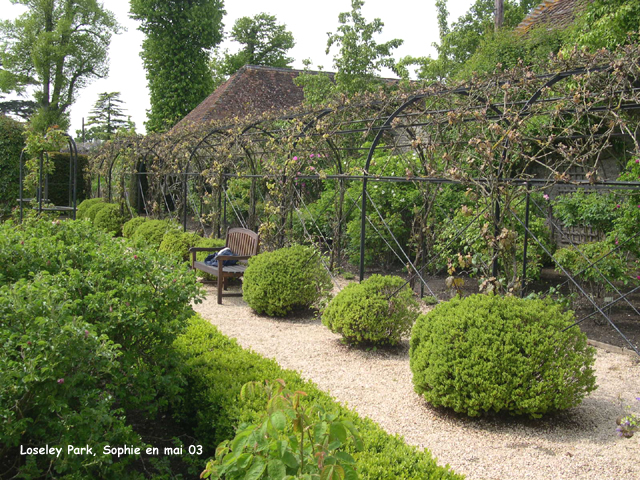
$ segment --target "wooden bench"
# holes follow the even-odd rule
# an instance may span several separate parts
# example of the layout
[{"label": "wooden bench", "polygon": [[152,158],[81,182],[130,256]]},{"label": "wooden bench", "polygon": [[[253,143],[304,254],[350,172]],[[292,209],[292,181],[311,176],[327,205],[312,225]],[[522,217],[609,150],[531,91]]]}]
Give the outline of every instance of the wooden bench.
[{"label": "wooden bench", "polygon": [[[259,250],[259,235],[251,230],[240,228],[230,228],[227,233],[225,247],[217,247],[213,248],[203,247],[194,247],[189,250],[192,258],[191,265],[192,269],[196,269],[217,277],[217,300],[218,304],[222,304],[222,296],[242,296],[242,293],[231,293],[223,294],[223,289],[226,290],[226,279],[242,277],[247,267],[246,261],[251,257],[258,254]],[[208,265],[203,262],[196,261],[196,256],[198,252],[208,252],[210,253],[222,250],[224,248],[230,248],[232,252],[237,255],[229,256],[225,255],[217,257],[218,263],[217,267]],[[224,266],[224,260],[237,260],[240,262],[236,265]]]}]

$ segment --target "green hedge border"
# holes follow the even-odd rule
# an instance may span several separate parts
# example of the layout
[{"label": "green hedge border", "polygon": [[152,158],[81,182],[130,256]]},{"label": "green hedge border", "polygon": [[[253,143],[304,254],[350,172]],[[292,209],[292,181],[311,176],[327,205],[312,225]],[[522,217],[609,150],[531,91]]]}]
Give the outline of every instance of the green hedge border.
[{"label": "green hedge border", "polygon": [[428,450],[422,451],[405,443],[402,437],[389,434],[373,421],[358,414],[342,405],[311,382],[303,379],[297,372],[281,368],[275,361],[240,347],[236,341],[225,336],[215,327],[199,316],[194,316],[190,321],[187,331],[174,342],[175,351],[182,366],[187,385],[183,398],[188,400],[178,408],[180,421],[190,425],[198,439],[212,451],[218,443],[225,439],[233,438],[235,427],[244,422],[254,422],[259,419],[264,405],[239,403],[238,397],[242,385],[250,381],[283,379],[291,390],[301,390],[307,392],[309,402],[321,404],[324,408],[338,412],[352,421],[360,431],[364,445],[364,450],[352,453],[357,462],[359,473],[362,479],[407,479],[464,479],[447,467],[439,466]]}]

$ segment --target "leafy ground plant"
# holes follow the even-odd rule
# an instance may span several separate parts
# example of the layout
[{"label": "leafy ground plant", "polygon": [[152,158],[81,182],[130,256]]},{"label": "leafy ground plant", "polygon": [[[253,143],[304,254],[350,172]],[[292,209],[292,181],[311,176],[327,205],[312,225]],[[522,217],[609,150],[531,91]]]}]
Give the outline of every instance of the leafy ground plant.
[{"label": "leafy ground plant", "polygon": [[354,458],[342,449],[350,436],[361,449],[361,440],[355,426],[349,420],[342,420],[335,414],[326,412],[320,405],[304,405],[305,392],[287,390],[283,379],[272,382],[249,382],[243,386],[240,395],[243,400],[263,396],[267,398],[266,414],[260,424],[242,424],[233,440],[222,442],[216,450],[215,459],[209,461],[200,478],[221,479],[284,479],[325,480],[358,479]]}]

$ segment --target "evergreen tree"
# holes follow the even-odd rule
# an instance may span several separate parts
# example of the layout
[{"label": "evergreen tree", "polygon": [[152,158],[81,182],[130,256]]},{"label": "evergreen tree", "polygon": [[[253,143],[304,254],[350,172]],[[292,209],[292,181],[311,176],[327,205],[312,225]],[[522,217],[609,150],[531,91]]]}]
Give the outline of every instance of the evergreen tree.
[{"label": "evergreen tree", "polygon": [[[122,130],[135,131],[135,126],[128,116],[123,111],[123,102],[120,98],[120,92],[100,93],[89,115],[86,125],[88,128],[84,133],[84,140],[109,140],[113,138],[117,132]],[[76,136],[81,137],[83,131],[77,131]]]}]

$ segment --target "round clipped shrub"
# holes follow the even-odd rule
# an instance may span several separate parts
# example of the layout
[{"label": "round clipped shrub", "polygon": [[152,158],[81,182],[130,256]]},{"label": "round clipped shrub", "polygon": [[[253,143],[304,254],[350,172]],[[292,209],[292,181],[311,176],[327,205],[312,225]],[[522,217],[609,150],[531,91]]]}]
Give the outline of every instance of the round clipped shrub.
[{"label": "round clipped shrub", "polygon": [[573,324],[573,312],[563,312],[561,306],[544,300],[534,300],[488,295],[474,295],[462,299],[458,297],[439,305],[427,314],[419,316],[413,328],[410,344],[410,362],[415,390],[434,406],[444,406],[473,417],[490,412],[507,412],[511,414],[539,417],[546,413],[568,409],[578,405],[587,394],[596,388],[594,370],[594,349],[587,346],[585,334],[575,327],[562,331]]},{"label": "round clipped shrub", "polygon": [[396,345],[400,342],[402,336],[408,334],[418,315],[418,304],[413,297],[413,293],[411,289],[402,278],[395,276],[384,276],[376,274],[361,283],[352,283],[348,285],[329,303],[322,316],[322,322],[333,332],[342,335],[344,341],[349,344]]},{"label": "round clipped shrub", "polygon": [[95,216],[94,225],[104,231],[110,233],[114,236],[120,236],[122,233],[122,229],[125,219],[121,211],[121,206],[117,204],[105,204],[103,208],[98,211]]},{"label": "round clipped shrub", "polygon": [[94,223],[96,214],[108,205],[110,205],[110,204],[103,202],[96,202],[87,209],[85,214],[83,218],[87,219],[92,223]]},{"label": "round clipped shrub", "polygon": [[123,237],[128,238],[132,238],[133,234],[134,234],[138,227],[147,221],[147,217],[134,217],[129,220],[125,222],[122,228]]},{"label": "round clipped shrub", "polygon": [[299,245],[268,252],[262,253],[249,259],[249,265],[244,275],[243,288],[243,296],[251,308],[258,313],[264,313],[270,316],[285,316],[295,308],[308,308],[316,305],[331,290],[331,279],[322,264],[318,253],[309,247]]},{"label": "round clipped shrub", "polygon": [[83,200],[80,204],[77,205],[76,214],[76,219],[83,219],[87,218],[87,213],[90,207],[99,203],[104,203],[104,200],[101,198],[94,198],[90,199]]},{"label": "round clipped shrub", "polygon": [[201,238],[195,233],[170,230],[164,236],[159,248],[160,252],[173,255],[183,260],[188,260],[189,249],[197,243]]},{"label": "round clipped shrub", "polygon": [[169,231],[173,231],[178,230],[178,226],[167,221],[163,220],[147,220],[138,227],[132,237],[132,241],[144,243],[146,245],[158,248],[162,242],[165,234]]}]

